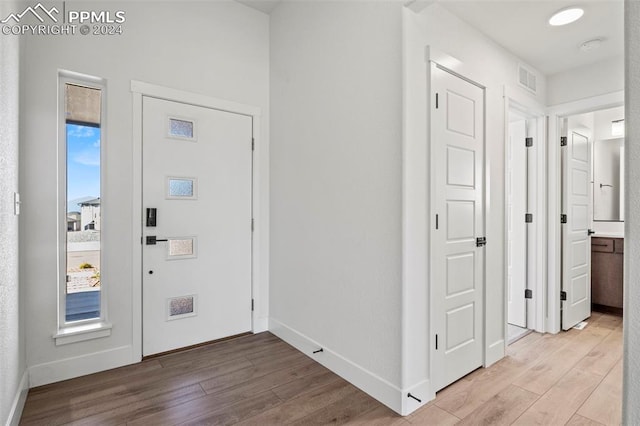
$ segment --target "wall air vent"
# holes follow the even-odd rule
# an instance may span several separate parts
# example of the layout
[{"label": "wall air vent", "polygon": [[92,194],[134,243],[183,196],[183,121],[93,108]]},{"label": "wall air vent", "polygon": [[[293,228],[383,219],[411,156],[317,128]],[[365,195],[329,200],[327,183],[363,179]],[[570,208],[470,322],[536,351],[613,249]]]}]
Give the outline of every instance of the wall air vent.
[{"label": "wall air vent", "polygon": [[537,78],[536,74],[525,67],[521,63],[518,66],[518,77],[517,75],[519,85],[524,88],[537,95]]}]

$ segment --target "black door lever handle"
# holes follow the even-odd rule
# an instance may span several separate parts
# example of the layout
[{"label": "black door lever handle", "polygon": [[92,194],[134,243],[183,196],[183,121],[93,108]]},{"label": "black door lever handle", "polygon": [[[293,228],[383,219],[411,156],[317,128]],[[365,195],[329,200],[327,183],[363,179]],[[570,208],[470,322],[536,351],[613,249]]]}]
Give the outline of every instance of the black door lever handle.
[{"label": "black door lever handle", "polygon": [[156,245],[157,242],[166,242],[169,240],[167,239],[157,239],[157,237],[155,236],[147,236],[146,239],[146,245]]}]

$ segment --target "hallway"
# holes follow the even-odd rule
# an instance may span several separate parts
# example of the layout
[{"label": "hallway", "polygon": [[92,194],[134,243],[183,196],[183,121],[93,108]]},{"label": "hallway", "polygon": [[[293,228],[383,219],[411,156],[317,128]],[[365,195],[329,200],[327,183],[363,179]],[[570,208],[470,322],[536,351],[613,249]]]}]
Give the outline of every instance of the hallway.
[{"label": "hallway", "polygon": [[21,425],[88,424],[244,424],[265,425],[288,424],[359,424],[363,425],[536,424],[609,425],[620,424],[622,372],[622,323],[619,317],[594,313],[583,331],[573,330],[556,335],[532,333],[508,347],[508,356],[488,369],[479,369],[438,393],[436,399],[409,416],[402,418],[350,384],[269,333],[246,336],[182,352],[151,359],[138,364],[33,389],[29,393]]}]

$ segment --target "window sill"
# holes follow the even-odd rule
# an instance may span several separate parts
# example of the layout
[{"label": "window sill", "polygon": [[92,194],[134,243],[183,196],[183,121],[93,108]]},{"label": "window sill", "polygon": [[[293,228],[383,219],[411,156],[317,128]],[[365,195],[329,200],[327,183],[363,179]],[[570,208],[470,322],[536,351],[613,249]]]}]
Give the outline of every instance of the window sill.
[{"label": "window sill", "polygon": [[105,322],[99,322],[95,323],[71,326],[61,329],[55,334],[53,336],[56,346],[64,345],[98,338],[107,337],[111,335],[112,324]]}]

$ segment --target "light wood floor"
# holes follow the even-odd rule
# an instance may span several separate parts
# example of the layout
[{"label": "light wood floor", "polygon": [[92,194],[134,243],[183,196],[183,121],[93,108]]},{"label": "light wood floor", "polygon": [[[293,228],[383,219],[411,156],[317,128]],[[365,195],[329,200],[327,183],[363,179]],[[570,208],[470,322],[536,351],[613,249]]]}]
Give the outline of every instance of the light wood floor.
[{"label": "light wood floor", "polygon": [[438,393],[436,399],[408,417],[400,417],[367,395],[269,333],[247,336],[145,361],[139,364],[32,389],[29,393],[21,424],[26,425],[40,424],[193,425],[225,424],[262,425],[298,424],[407,425],[411,424],[432,425],[471,424],[618,425],[621,420],[622,346],[621,318],[594,313],[587,328],[554,335],[530,334],[509,347],[507,357],[487,369],[479,369]]}]

